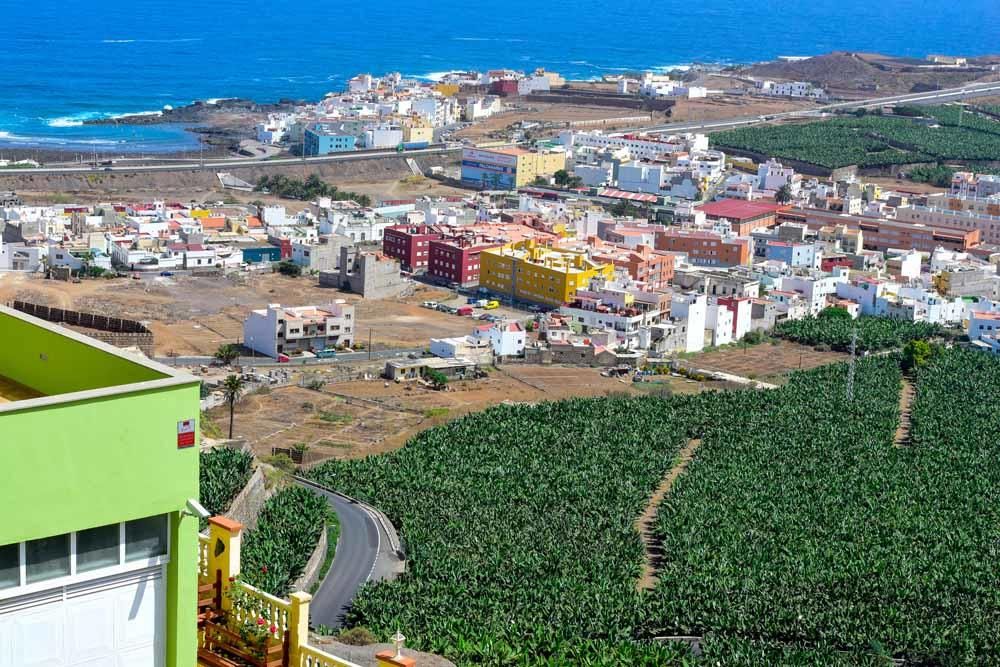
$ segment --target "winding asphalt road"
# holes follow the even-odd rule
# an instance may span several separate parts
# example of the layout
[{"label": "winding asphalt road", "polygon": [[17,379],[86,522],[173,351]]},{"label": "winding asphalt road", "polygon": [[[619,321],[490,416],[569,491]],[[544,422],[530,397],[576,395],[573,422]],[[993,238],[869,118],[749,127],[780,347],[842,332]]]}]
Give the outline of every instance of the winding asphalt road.
[{"label": "winding asphalt road", "polygon": [[327,490],[301,478],[295,478],[298,483],[324,496],[337,514],[340,524],[340,535],[336,547],[335,558],[327,575],[314,594],[310,607],[311,622],[315,625],[324,625],[335,629],[341,627],[344,617],[360,587],[367,582],[392,578],[402,570],[402,561],[392,545],[392,540],[381,523],[365,505],[339,494]]}]

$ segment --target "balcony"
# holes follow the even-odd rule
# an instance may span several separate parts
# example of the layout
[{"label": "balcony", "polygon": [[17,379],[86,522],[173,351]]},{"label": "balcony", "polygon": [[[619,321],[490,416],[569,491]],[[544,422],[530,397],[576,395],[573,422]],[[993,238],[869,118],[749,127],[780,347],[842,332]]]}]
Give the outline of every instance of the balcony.
[{"label": "balcony", "polygon": [[[240,548],[242,524],[225,517],[214,517],[209,520],[209,533],[199,535],[198,585],[198,667],[360,667],[358,665],[325,652],[309,644],[309,609],[311,596],[304,592],[293,592],[287,600],[273,596],[240,580]],[[401,655],[403,636],[395,636],[396,651],[384,651],[376,656],[380,667],[415,667],[415,660]]]}]

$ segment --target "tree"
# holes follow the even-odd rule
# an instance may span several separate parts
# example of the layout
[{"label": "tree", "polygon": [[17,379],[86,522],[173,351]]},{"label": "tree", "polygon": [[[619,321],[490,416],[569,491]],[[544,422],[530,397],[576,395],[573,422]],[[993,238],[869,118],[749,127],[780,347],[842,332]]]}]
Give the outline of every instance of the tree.
[{"label": "tree", "polygon": [[853,319],[847,309],[842,307],[831,306],[826,308],[819,313],[819,319],[824,320],[848,320]]},{"label": "tree", "polygon": [[780,204],[785,204],[793,200],[793,194],[790,185],[786,183],[778,189],[775,195],[775,201]]},{"label": "tree", "polygon": [[439,390],[444,388],[448,382],[448,378],[442,372],[432,369],[426,369],[424,373],[424,377],[431,385],[434,389]]},{"label": "tree", "polygon": [[930,360],[934,353],[932,346],[926,340],[912,340],[905,345],[903,349],[901,366],[906,372],[925,365]]},{"label": "tree", "polygon": [[227,343],[219,346],[214,354],[215,359],[224,364],[229,364],[239,358],[239,347],[233,344]]},{"label": "tree", "polygon": [[283,260],[276,265],[280,274],[292,277],[299,277],[302,273],[302,267],[289,260]]},{"label": "tree", "polygon": [[245,384],[242,378],[235,374],[230,374],[223,382],[223,392],[229,407],[229,439],[233,439],[234,410],[236,402],[239,400],[245,388]]},{"label": "tree", "polygon": [[565,187],[569,182],[571,178],[568,172],[564,169],[559,169],[552,175],[557,186]]}]

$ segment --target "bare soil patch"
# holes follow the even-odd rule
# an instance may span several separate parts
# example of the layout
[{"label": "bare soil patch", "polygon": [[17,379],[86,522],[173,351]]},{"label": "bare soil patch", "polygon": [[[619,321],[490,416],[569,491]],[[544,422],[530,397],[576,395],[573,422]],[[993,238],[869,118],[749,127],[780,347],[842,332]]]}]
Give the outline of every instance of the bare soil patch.
[{"label": "bare soil patch", "polygon": [[644,550],[642,573],[637,581],[637,590],[650,590],[656,585],[656,567],[662,552],[662,545],[655,535],[655,523],[660,503],[670,490],[676,480],[692,460],[694,453],[701,444],[701,439],[691,439],[681,451],[675,464],[663,479],[651,496],[642,514],[636,519],[634,526],[642,539]]},{"label": "bare soil patch", "polygon": [[753,379],[767,379],[801,369],[805,370],[832,363],[844,361],[848,358],[847,354],[831,351],[818,351],[814,348],[787,341],[781,340],[774,344],[766,343],[745,347],[739,346],[730,347],[692,356],[689,361],[692,366],[709,370],[719,371]]}]

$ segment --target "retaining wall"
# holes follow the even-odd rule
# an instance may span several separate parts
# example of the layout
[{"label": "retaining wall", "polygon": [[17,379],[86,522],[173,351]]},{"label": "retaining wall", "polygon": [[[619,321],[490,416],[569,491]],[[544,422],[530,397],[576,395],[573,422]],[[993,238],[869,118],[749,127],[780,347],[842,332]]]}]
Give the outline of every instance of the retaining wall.
[{"label": "retaining wall", "polygon": [[329,547],[327,527],[325,523],[316,547],[299,578],[292,584],[292,591],[308,591],[317,581]]},{"label": "retaining wall", "polygon": [[257,467],[246,485],[233,500],[225,515],[243,524],[245,530],[252,530],[256,528],[258,517],[264,503],[276,492],[275,488],[268,489],[265,482],[265,478],[261,467]]}]

